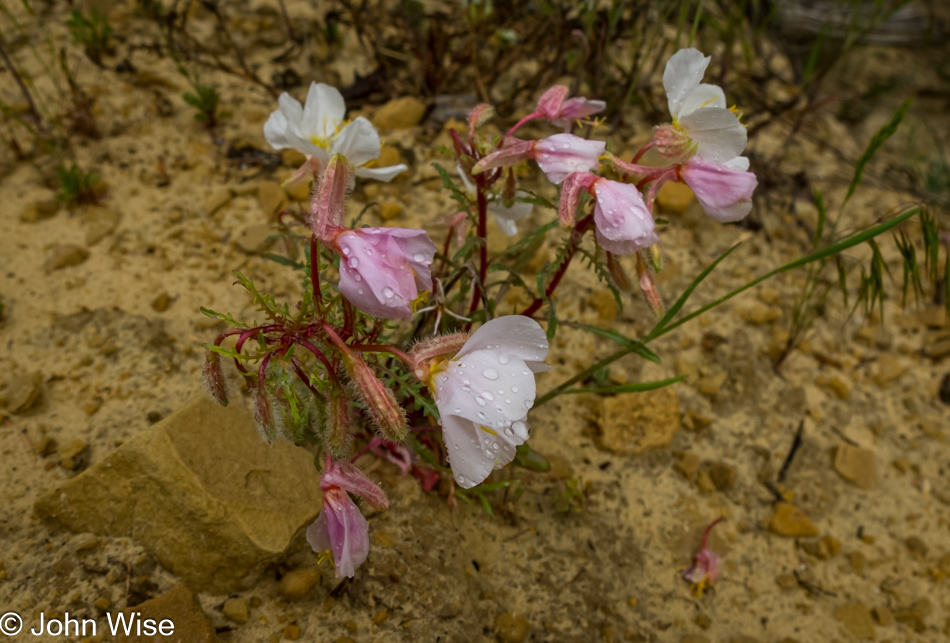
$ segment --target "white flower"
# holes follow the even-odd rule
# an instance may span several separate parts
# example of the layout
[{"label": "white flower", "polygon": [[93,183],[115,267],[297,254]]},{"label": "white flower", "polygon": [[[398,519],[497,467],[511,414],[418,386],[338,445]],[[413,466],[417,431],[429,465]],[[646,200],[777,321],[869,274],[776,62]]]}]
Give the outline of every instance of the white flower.
[{"label": "white flower", "polygon": [[444,438],[455,480],[462,488],[470,488],[482,482],[493,469],[501,468],[514,458],[516,447],[528,439],[527,413],[534,403],[536,391],[534,373],[550,370],[543,362],[548,352],[547,338],[538,323],[528,317],[513,315],[490,320],[476,331],[452,360],[442,361],[432,369],[428,385],[440,412]]},{"label": "white flower", "polygon": [[356,168],[355,176],[383,181],[389,181],[408,167],[403,164],[381,168],[364,167],[380,156],[381,145],[378,133],[366,118],[358,117],[352,121],[344,120],[346,110],[343,97],[336,88],[322,83],[311,83],[304,107],[286,92],[279,96],[279,109],[271,114],[264,126],[265,139],[276,149],[293,148],[311,158],[317,158],[322,165],[326,165],[333,154],[342,154],[347,160],[348,164]]},{"label": "white flower", "polygon": [[[516,201],[510,206],[505,206],[503,202],[494,195],[489,195],[487,211],[494,217],[499,228],[505,236],[514,236],[517,232],[516,222],[526,217],[532,212],[533,208],[531,203]],[[462,167],[458,164],[457,168],[461,180],[467,192],[473,196],[477,195],[477,189]],[[530,196],[526,191],[516,190],[516,197],[526,197]]]},{"label": "white flower", "polygon": [[665,154],[664,147],[671,147],[671,139],[686,137],[685,146],[672,145],[671,156],[694,150],[696,155],[710,161],[722,163],[739,156],[745,147],[747,140],[747,132],[735,113],[726,107],[725,96],[721,88],[713,85],[700,83],[711,59],[695,49],[682,49],[672,56],[668,62],[663,77],[663,83],[667,94],[670,112],[673,120],[671,132],[668,125],[658,129],[657,149]]}]

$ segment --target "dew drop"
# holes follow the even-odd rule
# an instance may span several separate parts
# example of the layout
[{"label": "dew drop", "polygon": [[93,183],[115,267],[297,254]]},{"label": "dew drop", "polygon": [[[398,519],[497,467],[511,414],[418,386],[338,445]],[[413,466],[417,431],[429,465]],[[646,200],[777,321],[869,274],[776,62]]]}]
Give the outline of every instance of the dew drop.
[{"label": "dew drop", "polygon": [[359,295],[363,295],[364,294],[364,290],[362,288],[358,288],[357,291],[357,292]]},{"label": "dew drop", "polygon": [[362,279],[360,275],[358,273],[354,275],[354,280],[357,282],[361,282]]},{"label": "dew drop", "polygon": [[359,262],[357,258],[355,257],[351,259],[350,259],[348,263],[350,268],[355,269],[359,266]]},{"label": "dew drop", "polygon": [[514,393],[518,393],[519,389],[517,388],[519,387],[513,386],[512,385],[511,390]]},{"label": "dew drop", "polygon": [[386,298],[390,298],[394,296],[394,292],[390,287],[386,287],[383,289],[383,293]]},{"label": "dew drop", "polygon": [[505,401],[506,404],[510,404],[511,403],[511,399],[506,398]]},{"label": "dew drop", "polygon": [[486,400],[490,401],[494,399],[494,395],[487,391],[486,391],[482,393],[482,397]]},{"label": "dew drop", "polygon": [[504,432],[506,436],[511,437],[513,437],[513,434],[511,428],[505,428]]},{"label": "dew drop", "polygon": [[504,390],[502,389],[498,389],[498,394],[502,395],[504,394]]},{"label": "dew drop", "polygon": [[457,474],[456,479],[457,480],[459,484],[464,484],[465,480],[464,476],[460,474]]},{"label": "dew drop", "polygon": [[420,253],[416,253],[413,258],[415,262],[422,263],[425,259],[424,255]]},{"label": "dew drop", "polygon": [[524,406],[529,409],[530,409],[533,403],[533,401],[531,400],[525,400],[524,402]]},{"label": "dew drop", "polygon": [[570,149],[570,144],[568,143],[566,143],[562,145],[563,149]]},{"label": "dew drop", "polygon": [[530,371],[524,370],[522,371],[522,375],[528,376]]},{"label": "dew drop", "polygon": [[487,379],[492,380],[496,380],[499,376],[498,372],[490,368],[488,368],[483,371],[483,376]]},{"label": "dew drop", "polygon": [[486,404],[485,400],[480,397],[476,397],[478,398],[475,398],[476,402],[477,403],[481,406],[485,406]]},{"label": "dew drop", "polygon": [[344,255],[349,255],[351,251],[352,250],[348,247],[344,247],[343,246],[342,251]]},{"label": "dew drop", "polygon": [[477,416],[480,419],[484,420],[486,417],[484,413],[478,411]]},{"label": "dew drop", "polygon": [[491,446],[492,446],[492,449],[497,450],[499,447],[499,443],[497,442],[493,442]]},{"label": "dew drop", "polygon": [[456,408],[455,411],[456,414],[460,414],[462,411],[462,409],[460,408]]},{"label": "dew drop", "polygon": [[508,364],[510,360],[508,355],[504,355],[499,356],[498,360],[501,365],[506,365]]}]

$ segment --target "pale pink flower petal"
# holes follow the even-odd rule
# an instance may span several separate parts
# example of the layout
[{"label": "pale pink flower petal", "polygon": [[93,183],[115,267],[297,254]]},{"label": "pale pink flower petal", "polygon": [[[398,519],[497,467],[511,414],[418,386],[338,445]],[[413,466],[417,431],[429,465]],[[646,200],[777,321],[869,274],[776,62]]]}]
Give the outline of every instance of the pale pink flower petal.
[{"label": "pale pink flower petal", "polygon": [[680,123],[696,145],[696,156],[715,162],[725,162],[741,154],[747,144],[747,132],[735,113],[725,108],[711,107],[698,110],[681,118]]},{"label": "pale pink flower petal", "polygon": [[476,330],[466,342],[454,359],[458,359],[479,350],[495,350],[523,360],[531,371],[536,373],[548,371],[551,367],[544,363],[548,349],[548,340],[543,330],[538,323],[531,318],[519,315],[508,315],[491,320]]},{"label": "pale pink flower petal", "polygon": [[368,168],[364,167],[356,168],[355,175],[361,178],[368,178],[383,182],[388,182],[400,174],[409,170],[405,164],[398,164],[393,166]]},{"label": "pale pink flower petal", "polygon": [[555,120],[560,117],[559,115],[562,103],[570,90],[567,86],[561,85],[554,85],[543,94],[538,100],[536,112],[539,116],[548,120]]},{"label": "pale pink flower petal", "polygon": [[601,100],[594,100],[581,97],[575,97],[564,102],[560,111],[559,120],[571,120],[586,117],[603,111],[606,107],[606,102]]},{"label": "pale pink flower petal", "polygon": [[565,133],[552,136],[537,142],[534,151],[534,157],[550,182],[560,184],[571,174],[579,172],[590,172],[598,167],[600,155],[604,153],[606,146],[605,142],[588,140],[574,135]]},{"label": "pale pink flower petal", "polygon": [[733,168],[748,167],[748,159],[744,163],[735,159],[728,164],[712,163],[695,157],[686,164],[680,167],[679,174],[682,179],[693,191],[706,214],[721,222],[735,222],[748,215],[752,207],[752,195],[757,185],[757,180],[753,173]]},{"label": "pale pink flower petal", "polygon": [[369,550],[368,523],[357,507],[344,490],[337,488],[330,488],[324,492],[323,511],[307,530],[307,539],[315,553],[330,549],[333,555],[337,578],[354,577],[356,569],[366,560]]},{"label": "pale pink flower petal", "polygon": [[335,245],[341,256],[339,289],[342,295],[356,307],[367,314],[386,319],[411,316],[411,302],[419,296],[419,290],[432,290],[431,271],[430,267],[436,250],[435,246],[424,231],[398,228],[364,228],[343,232],[336,237]]},{"label": "pale pink flower petal", "polygon": [[710,61],[712,57],[706,57],[699,51],[692,48],[678,50],[669,60],[664,71],[663,82],[668,98],[669,110],[674,119],[678,119],[684,102],[687,96],[694,88],[700,84]]},{"label": "pale pink flower petal", "polygon": [[344,126],[334,141],[331,150],[331,154],[342,154],[352,166],[361,166],[379,157],[381,150],[381,144],[379,136],[371,123],[366,118],[361,116]]},{"label": "pale pink flower petal", "polygon": [[647,208],[639,191],[634,185],[600,179],[594,185],[596,203],[594,212],[595,234],[598,245],[613,254],[625,255],[650,246],[658,241],[652,216]]}]

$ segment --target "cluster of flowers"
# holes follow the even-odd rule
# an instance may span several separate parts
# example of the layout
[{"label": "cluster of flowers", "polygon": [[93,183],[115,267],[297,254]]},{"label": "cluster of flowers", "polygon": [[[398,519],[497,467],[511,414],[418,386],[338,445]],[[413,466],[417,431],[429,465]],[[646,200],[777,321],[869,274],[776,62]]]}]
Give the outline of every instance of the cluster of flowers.
[{"label": "cluster of flowers", "polygon": [[[362,354],[376,351],[397,357],[428,390],[438,409],[446,453],[456,484],[467,489],[483,482],[492,471],[508,464],[529,436],[527,417],[536,397],[535,374],[548,370],[546,332],[531,318],[538,301],[521,314],[488,320],[473,333],[438,335],[415,343],[409,351],[377,343],[381,324],[364,331],[354,320],[354,308],[373,319],[408,319],[435,289],[431,268],[437,248],[424,230],[393,227],[346,228],[344,218],[346,199],[357,177],[388,181],[407,169],[404,165],[373,167],[381,152],[380,136],[363,116],[347,122],[343,97],[334,87],[313,83],[304,106],[285,93],[264,127],[265,137],[276,149],[293,148],[306,155],[306,162],[290,177],[293,182],[312,174],[315,185],[310,205],[310,252],[313,305],[302,321],[273,314],[269,325],[225,331],[211,347],[204,374],[213,396],[224,405],[229,401],[218,355],[239,356],[248,339],[257,339],[262,351],[258,373],[252,374],[236,356],[235,365],[256,389],[256,416],[266,440],[276,439],[280,414],[274,412],[275,389],[286,389],[285,384],[270,384],[278,361],[312,394],[318,408],[314,433],[323,438],[323,510],[306,534],[315,551],[331,551],[338,576],[352,576],[368,554],[368,526],[350,494],[358,495],[378,509],[389,506],[384,492],[351,463],[350,445],[355,428],[349,419],[350,396],[339,380],[345,371],[360,402],[382,436],[366,446],[407,468],[414,457],[401,445],[410,431],[405,412]],[[663,76],[674,122],[656,128],[654,138],[630,163],[605,152],[605,143],[570,135],[571,122],[603,111],[603,101],[567,97],[568,89],[557,85],[543,95],[536,108],[491,147],[474,134],[491,113],[489,106],[478,106],[470,116],[467,142],[453,131],[461,179],[479,203],[478,235],[485,238],[485,212],[493,214],[503,232],[512,235],[532,207],[521,200],[510,165],[534,158],[550,181],[561,186],[560,220],[577,241],[593,225],[597,242],[610,256],[637,253],[658,243],[651,207],[658,187],[667,181],[683,181],[693,189],[706,212],[721,221],[734,221],[749,213],[755,181],[742,154],[747,133],[734,112],[726,109],[722,89],[699,83],[710,60],[692,48],[673,55]],[[339,261],[338,298],[323,302],[318,259],[321,247],[333,250]],[[565,132],[537,141],[518,140],[513,135],[524,123],[540,118],[565,128]],[[652,146],[672,163],[661,168],[637,165],[640,156]],[[478,306],[487,268],[485,244],[481,244],[481,279],[474,280],[472,311]],[[585,191],[593,199],[593,213],[574,221]],[[313,373],[293,354],[296,346],[311,356],[320,372]],[[238,335],[234,353],[220,348],[224,337]],[[503,192],[493,195],[490,187],[506,174]],[[343,307],[341,317],[327,314],[330,303]]]}]

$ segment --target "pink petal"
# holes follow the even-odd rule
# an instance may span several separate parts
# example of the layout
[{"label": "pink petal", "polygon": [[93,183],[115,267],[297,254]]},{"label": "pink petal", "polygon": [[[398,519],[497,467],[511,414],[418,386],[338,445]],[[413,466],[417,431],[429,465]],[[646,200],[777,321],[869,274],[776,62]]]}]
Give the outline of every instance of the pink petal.
[{"label": "pink petal", "polygon": [[569,92],[569,87],[562,85],[555,85],[546,91],[539,99],[537,105],[537,113],[545,119],[552,120],[559,118],[562,103]]},{"label": "pink petal", "polygon": [[356,466],[343,460],[331,463],[330,467],[324,472],[321,478],[321,489],[327,492],[334,488],[338,488],[355,494],[363,498],[375,508],[380,509],[388,508],[389,502],[385,494],[379,486],[370,479]]},{"label": "pink petal", "polygon": [[604,179],[600,179],[594,185],[596,204],[594,212],[595,234],[598,244],[609,252],[620,255],[631,254],[637,250],[651,246],[658,241],[652,216],[647,208],[639,191],[635,186]]},{"label": "pink petal", "polygon": [[561,184],[570,174],[580,172],[590,172],[598,167],[600,155],[604,153],[607,144],[600,141],[592,141],[570,134],[557,134],[537,142],[534,152],[535,159],[550,181],[555,184]]},{"label": "pink petal", "polygon": [[751,198],[758,181],[752,172],[736,170],[726,165],[707,161],[695,157],[682,166],[679,173],[685,183],[692,189],[706,214],[721,222],[731,222],[740,220],[750,212],[752,205]]},{"label": "pink petal", "polygon": [[356,569],[366,560],[369,550],[368,524],[356,505],[342,489],[330,488],[324,492],[324,512],[330,549],[333,554],[337,577],[354,576]]}]

